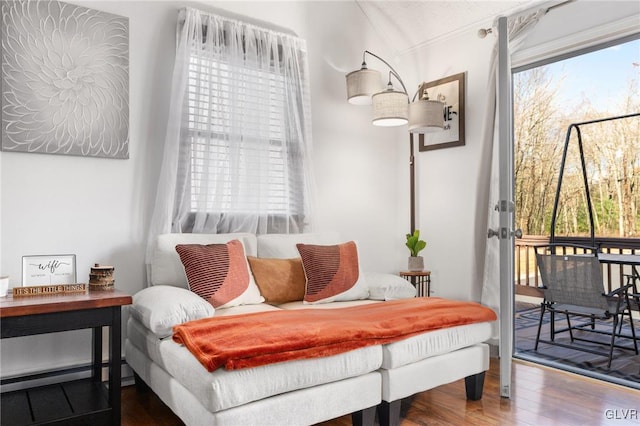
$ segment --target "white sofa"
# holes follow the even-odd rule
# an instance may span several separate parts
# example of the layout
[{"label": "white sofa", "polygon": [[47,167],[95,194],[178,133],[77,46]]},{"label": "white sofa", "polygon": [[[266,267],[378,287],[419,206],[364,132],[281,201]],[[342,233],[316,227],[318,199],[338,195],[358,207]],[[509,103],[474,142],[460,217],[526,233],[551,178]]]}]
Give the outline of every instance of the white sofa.
[{"label": "white sofa", "polygon": [[400,399],[466,377],[468,399],[481,398],[484,373],[489,367],[489,348],[484,342],[490,337],[491,325],[489,321],[428,332],[390,344],[371,346],[328,357],[285,362],[247,369],[207,371],[186,348],[172,341],[172,326],[191,320],[209,316],[234,315],[283,309],[316,308],[333,308],[415,296],[415,289],[406,281],[392,274],[363,274],[369,285],[370,299],[310,305],[298,301],[275,306],[263,303],[214,310],[205,300],[189,291],[183,267],[175,249],[176,244],[203,244],[222,243],[235,239],[242,241],[247,256],[286,259],[297,257],[296,243],[319,244],[334,244],[342,242],[337,234],[261,235],[241,234],[166,234],[159,237],[151,271],[151,286],[134,295],[134,303],[130,310],[125,348],[127,362],[134,371],[138,385],[150,387],[187,425],[269,425],[312,424],[351,413],[354,424],[373,424],[376,407],[381,425],[399,423]]}]

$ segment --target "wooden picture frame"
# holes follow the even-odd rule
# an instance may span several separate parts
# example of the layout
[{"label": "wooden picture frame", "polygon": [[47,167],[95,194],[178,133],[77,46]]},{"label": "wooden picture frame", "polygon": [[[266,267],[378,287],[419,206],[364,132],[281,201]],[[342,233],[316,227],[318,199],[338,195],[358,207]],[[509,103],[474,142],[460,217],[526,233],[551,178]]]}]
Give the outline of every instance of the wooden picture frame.
[{"label": "wooden picture frame", "polygon": [[63,284],[72,284],[76,283],[76,256],[72,254],[64,255],[44,255],[22,256],[22,286],[33,286]]},{"label": "wooden picture frame", "polygon": [[426,84],[427,91],[431,100],[439,100],[445,103],[445,107],[443,112],[444,118],[444,130],[432,133],[424,134],[419,135],[419,152],[465,145],[465,100],[466,72],[463,72],[431,82]]}]

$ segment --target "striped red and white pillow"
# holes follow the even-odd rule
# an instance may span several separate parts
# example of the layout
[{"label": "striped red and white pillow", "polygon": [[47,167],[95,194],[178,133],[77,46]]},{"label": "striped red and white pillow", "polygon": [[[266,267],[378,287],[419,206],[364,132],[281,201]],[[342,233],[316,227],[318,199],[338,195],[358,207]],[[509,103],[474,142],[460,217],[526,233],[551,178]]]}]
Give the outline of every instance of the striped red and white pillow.
[{"label": "striped red and white pillow", "polygon": [[175,247],[184,267],[187,278],[189,289],[211,303],[216,308],[221,308],[247,304],[263,303],[264,299],[261,295],[249,270],[242,243],[238,240],[233,240],[225,244],[211,244],[207,245],[193,244],[182,244]]},{"label": "striped red and white pillow", "polygon": [[336,245],[320,245],[298,244],[296,246],[301,256],[306,280],[304,303],[326,303],[336,301],[344,301],[366,299],[369,294],[367,286],[360,269],[357,247],[356,243],[352,241]]}]

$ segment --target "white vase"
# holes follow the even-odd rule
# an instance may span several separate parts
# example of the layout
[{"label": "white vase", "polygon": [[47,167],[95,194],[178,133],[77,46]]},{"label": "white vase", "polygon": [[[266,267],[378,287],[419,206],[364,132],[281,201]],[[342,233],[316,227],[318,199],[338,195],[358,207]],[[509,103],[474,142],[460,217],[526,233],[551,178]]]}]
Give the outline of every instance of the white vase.
[{"label": "white vase", "polygon": [[409,271],[422,271],[424,268],[424,260],[422,256],[410,256],[408,259],[408,267]]}]

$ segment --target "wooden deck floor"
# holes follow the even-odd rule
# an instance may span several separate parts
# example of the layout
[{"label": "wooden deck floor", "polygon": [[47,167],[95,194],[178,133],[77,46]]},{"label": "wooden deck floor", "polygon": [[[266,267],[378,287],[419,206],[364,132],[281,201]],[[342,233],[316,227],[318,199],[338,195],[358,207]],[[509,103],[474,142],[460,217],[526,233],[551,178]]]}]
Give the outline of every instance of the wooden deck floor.
[{"label": "wooden deck floor", "polygon": [[[465,401],[464,381],[455,382],[414,396],[410,403],[404,404],[406,415],[402,420],[401,426],[428,425],[564,425],[612,425],[619,426],[640,424],[640,391],[606,383],[576,375],[519,361],[514,361],[513,370],[514,384],[510,400],[499,397],[499,361],[493,358],[486,379],[483,399],[479,401]],[[122,426],[160,425],[173,426],[183,424],[152,392],[138,393],[132,385],[122,390]],[[320,424],[324,426],[346,426],[352,424],[349,415]]]}]

